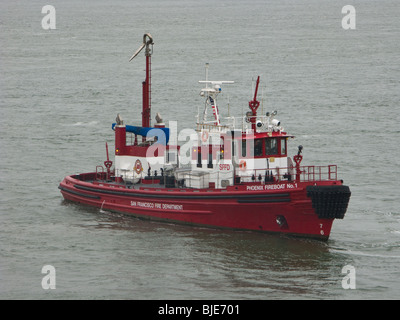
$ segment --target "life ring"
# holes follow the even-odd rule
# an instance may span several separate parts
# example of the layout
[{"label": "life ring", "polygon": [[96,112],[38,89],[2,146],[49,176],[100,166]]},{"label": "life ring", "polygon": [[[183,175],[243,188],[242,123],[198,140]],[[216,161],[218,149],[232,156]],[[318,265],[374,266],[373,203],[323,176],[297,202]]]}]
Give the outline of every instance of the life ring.
[{"label": "life ring", "polygon": [[241,171],[247,170],[246,169],[246,161],[242,160],[239,162],[239,167]]},{"label": "life ring", "polygon": [[134,171],[138,174],[140,174],[143,170],[143,168],[140,160],[138,159],[137,159],[134,166]]},{"label": "life ring", "polygon": [[203,131],[202,134],[201,138],[203,142],[206,142],[207,141],[209,136],[208,131]]}]

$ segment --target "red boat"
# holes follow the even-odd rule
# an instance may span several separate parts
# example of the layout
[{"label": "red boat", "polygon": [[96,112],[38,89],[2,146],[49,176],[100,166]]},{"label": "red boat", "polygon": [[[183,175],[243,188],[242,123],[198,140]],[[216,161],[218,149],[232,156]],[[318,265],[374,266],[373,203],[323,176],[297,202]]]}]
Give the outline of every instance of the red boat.
[{"label": "red boat", "polygon": [[[151,60],[153,41],[151,34],[145,34],[140,48],[134,53],[131,60],[145,48],[146,74],[142,93],[143,105],[141,126],[125,125],[119,113],[112,127],[115,133],[115,162],[110,161],[106,142],[107,160],[93,172],[67,176],[59,185],[63,197],[67,200],[108,210],[125,213],[139,218],[205,227],[245,230],[302,236],[328,240],[334,219],[344,219],[351,193],[349,187],[344,185],[342,180],[337,179],[337,165],[317,166],[302,166],[302,145],[292,159],[288,155],[286,142],[294,137],[285,132],[276,118],[276,111],[262,115],[256,114],[260,103],[257,99],[260,77],[257,78],[253,99],[249,103],[249,111],[241,117],[227,117],[224,125],[218,109],[217,97],[221,92],[221,85],[234,83],[231,81],[208,81],[208,63],[206,67],[206,81],[198,81],[205,85],[200,94],[205,100],[204,110],[198,112],[195,130],[186,129],[177,134],[176,124],[171,128],[166,128],[161,117],[157,112],[155,125],[151,126]],[[179,146],[178,141],[183,139],[184,143]]]}]

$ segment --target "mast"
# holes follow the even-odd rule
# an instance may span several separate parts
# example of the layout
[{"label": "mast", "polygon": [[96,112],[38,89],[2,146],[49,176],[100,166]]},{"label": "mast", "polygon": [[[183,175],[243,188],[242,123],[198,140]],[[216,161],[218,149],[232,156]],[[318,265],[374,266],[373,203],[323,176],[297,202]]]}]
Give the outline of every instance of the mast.
[{"label": "mast", "polygon": [[142,82],[142,127],[150,127],[151,109],[151,56],[152,52],[153,40],[152,36],[147,32],[143,37],[143,44],[139,48],[132,56],[129,61],[136,57],[143,48],[145,48],[146,64],[146,74],[145,81]]},{"label": "mast", "polygon": [[[205,72],[206,80],[204,81],[199,81],[199,83],[205,83],[206,87],[201,90],[200,95],[206,97],[205,108],[203,114],[203,125],[207,120],[207,105],[210,105],[213,112],[214,118],[215,119],[214,126],[220,126],[221,122],[217,102],[217,97],[221,90],[221,84],[233,84],[235,81],[212,81],[208,80],[208,75],[209,63],[206,63],[206,68]],[[210,83],[211,89],[209,86]]]}]

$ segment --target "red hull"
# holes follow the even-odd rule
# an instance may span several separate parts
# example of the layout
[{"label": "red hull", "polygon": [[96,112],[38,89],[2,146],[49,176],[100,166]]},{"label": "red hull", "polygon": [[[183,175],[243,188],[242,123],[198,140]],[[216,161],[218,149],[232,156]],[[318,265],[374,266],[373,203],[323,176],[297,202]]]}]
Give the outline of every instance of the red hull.
[{"label": "red hull", "polygon": [[[162,186],[158,188],[146,187],[134,188],[122,184],[94,181],[95,173],[88,173],[75,176],[68,176],[61,183],[59,187],[64,198],[71,201],[101,208],[107,210],[125,213],[141,218],[207,227],[289,234],[327,240],[330,234],[333,221],[335,217],[322,218],[317,215],[314,203],[306,190],[307,186],[316,186],[316,182],[285,182],[274,184],[241,185],[229,187],[225,190],[213,189],[166,188]],[[320,181],[317,186],[342,186],[341,181]]]}]

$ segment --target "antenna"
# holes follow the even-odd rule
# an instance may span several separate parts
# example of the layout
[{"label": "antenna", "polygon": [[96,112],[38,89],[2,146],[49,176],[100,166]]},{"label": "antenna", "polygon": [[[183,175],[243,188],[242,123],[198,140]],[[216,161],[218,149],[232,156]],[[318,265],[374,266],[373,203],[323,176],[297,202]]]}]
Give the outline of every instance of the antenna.
[{"label": "antenna", "polygon": [[264,107],[263,109],[264,105],[264,87],[260,88],[262,89],[262,93],[261,106],[261,113],[264,114]]},{"label": "antenna", "polygon": [[228,117],[230,117],[230,97],[228,93]]},{"label": "antenna", "polygon": [[[206,63],[205,66],[205,77],[206,81],[208,81],[208,77],[209,63]],[[208,82],[206,82],[206,88],[208,88]]]}]

